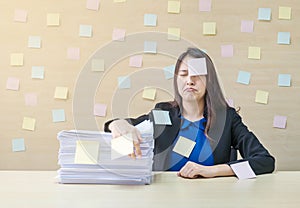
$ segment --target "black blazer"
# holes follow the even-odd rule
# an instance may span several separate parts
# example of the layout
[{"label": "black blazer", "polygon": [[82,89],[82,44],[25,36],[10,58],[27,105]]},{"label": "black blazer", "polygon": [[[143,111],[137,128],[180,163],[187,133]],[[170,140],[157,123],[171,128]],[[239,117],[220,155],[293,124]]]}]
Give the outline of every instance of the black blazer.
[{"label": "black blazer", "polygon": [[[213,138],[210,142],[213,152],[214,160],[214,164],[232,164],[244,161],[248,161],[255,174],[259,174],[270,173],[274,171],[275,164],[275,160],[264,147],[253,133],[248,130],[247,126],[244,125],[241,118],[235,110],[235,109],[229,107],[223,112],[217,112],[217,120],[213,126],[209,129],[209,137]],[[179,132],[181,123],[180,112],[179,107],[173,107],[169,102],[157,103],[154,109],[159,109],[169,111],[169,113],[172,125],[156,125],[153,118],[152,112],[134,119],[132,117],[126,120],[133,125],[137,125],[145,120],[149,120],[153,121],[155,145],[154,150],[154,157],[153,170],[161,171],[169,169],[169,155],[172,151],[171,147]],[[231,161],[231,156],[232,148],[238,150],[243,159]],[[112,120],[105,123],[104,130],[108,132],[109,131],[108,126],[113,120]]]}]

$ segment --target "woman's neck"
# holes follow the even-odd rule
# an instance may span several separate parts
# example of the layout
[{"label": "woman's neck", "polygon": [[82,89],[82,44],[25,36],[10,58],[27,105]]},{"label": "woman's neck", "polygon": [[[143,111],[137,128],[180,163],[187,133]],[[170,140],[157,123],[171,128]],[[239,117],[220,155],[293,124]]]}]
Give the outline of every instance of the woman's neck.
[{"label": "woman's neck", "polygon": [[196,121],[201,119],[202,117],[203,119],[204,107],[204,100],[200,100],[202,101],[194,101],[182,102],[182,116],[186,119],[190,121]]}]

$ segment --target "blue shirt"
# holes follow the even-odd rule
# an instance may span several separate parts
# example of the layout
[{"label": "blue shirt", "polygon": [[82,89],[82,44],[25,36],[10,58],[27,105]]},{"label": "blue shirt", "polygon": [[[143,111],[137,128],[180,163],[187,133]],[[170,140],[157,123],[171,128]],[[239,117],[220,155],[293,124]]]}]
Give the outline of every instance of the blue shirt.
[{"label": "blue shirt", "polygon": [[170,167],[169,171],[179,171],[186,163],[186,162],[190,161],[203,165],[207,165],[209,166],[214,164],[214,160],[211,147],[209,142],[207,138],[204,133],[205,127],[204,123],[206,122],[206,118],[203,118],[198,121],[192,122],[182,117],[182,124],[179,133],[177,137],[172,145],[172,149],[173,149],[180,136],[181,136],[196,142],[196,143],[189,157],[187,158],[173,151],[171,152],[169,161],[170,163]]}]

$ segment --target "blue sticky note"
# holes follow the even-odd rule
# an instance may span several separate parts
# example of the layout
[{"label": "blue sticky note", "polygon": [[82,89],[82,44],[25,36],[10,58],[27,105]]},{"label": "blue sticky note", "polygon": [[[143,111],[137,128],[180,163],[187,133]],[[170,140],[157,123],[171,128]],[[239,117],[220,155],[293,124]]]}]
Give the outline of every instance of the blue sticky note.
[{"label": "blue sticky note", "polygon": [[278,77],[278,86],[282,86],[287,87],[291,86],[291,75],[289,74],[279,74]]},{"label": "blue sticky note", "polygon": [[144,17],[144,26],[156,26],[157,24],[157,15],[155,14],[145,14]]},{"label": "blue sticky note", "polygon": [[251,73],[244,71],[239,71],[238,78],[237,77],[237,82],[243,84],[248,85],[250,83]]},{"label": "blue sticky note", "polygon": [[152,110],[153,115],[155,124],[158,125],[172,125],[169,114],[169,111],[159,110]]},{"label": "blue sticky note", "polygon": [[129,77],[127,76],[120,76],[122,77],[118,77],[118,87],[121,89],[127,89],[131,87],[131,82]]},{"label": "blue sticky note", "polygon": [[12,139],[12,151],[14,152],[25,151],[25,143],[23,138],[15,138],[17,139]]},{"label": "blue sticky note", "polygon": [[165,77],[165,79],[172,79],[174,76],[175,69],[175,65],[171,65],[163,68]]},{"label": "blue sticky note", "polygon": [[271,8],[259,8],[258,13],[258,20],[270,21],[271,19]]},{"label": "blue sticky note", "polygon": [[53,122],[64,122],[65,120],[65,113],[64,109],[56,109],[52,110],[52,116]]},{"label": "blue sticky note", "polygon": [[280,44],[286,44],[286,45],[290,44],[290,32],[278,32],[277,43]]},{"label": "blue sticky note", "polygon": [[144,53],[153,53],[155,54],[157,50],[157,42],[151,41],[145,41],[144,44]]},{"label": "blue sticky note", "polygon": [[44,79],[44,66],[33,66],[32,69],[31,77],[34,79]]}]

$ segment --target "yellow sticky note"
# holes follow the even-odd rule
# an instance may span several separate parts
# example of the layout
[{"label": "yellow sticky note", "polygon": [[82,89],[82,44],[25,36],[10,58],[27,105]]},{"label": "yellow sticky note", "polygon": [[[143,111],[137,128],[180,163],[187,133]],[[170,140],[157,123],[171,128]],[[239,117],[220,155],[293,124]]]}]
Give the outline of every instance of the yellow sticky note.
[{"label": "yellow sticky note", "polygon": [[203,35],[216,35],[216,22],[204,22],[203,25]]},{"label": "yellow sticky note", "polygon": [[168,28],[168,40],[180,40],[180,28]]},{"label": "yellow sticky note", "polygon": [[91,65],[92,71],[104,71],[105,68],[104,61],[103,59],[93,59]]},{"label": "yellow sticky note", "polygon": [[24,117],[23,120],[22,129],[34,131],[35,127],[36,120],[33,118],[28,117]]},{"label": "yellow sticky note", "polygon": [[21,66],[23,65],[24,57],[23,53],[13,53],[12,55],[11,53],[10,60],[10,65],[15,66]]},{"label": "yellow sticky note", "polygon": [[61,99],[67,99],[68,95],[68,88],[66,87],[56,87],[55,89],[55,93],[54,98]]},{"label": "yellow sticky note", "polygon": [[114,0],[115,4],[116,3],[126,2],[126,0]]},{"label": "yellow sticky note", "polygon": [[156,89],[154,88],[144,88],[143,94],[142,96],[144,99],[155,100],[156,93]]},{"label": "yellow sticky note", "polygon": [[98,162],[99,148],[100,144],[99,141],[87,141],[77,140],[76,143],[76,149],[75,154],[74,163],[79,164],[97,164]]},{"label": "yellow sticky note", "polygon": [[184,137],[180,136],[177,141],[173,149],[173,151],[188,158],[190,155],[196,143],[196,142],[193,141]]},{"label": "yellow sticky note", "polygon": [[260,47],[249,47],[248,50],[248,58],[251,59],[260,59],[261,57],[261,51]]},{"label": "yellow sticky note", "polygon": [[281,19],[290,20],[291,18],[291,7],[279,7],[279,17],[277,18]]},{"label": "yellow sticky note", "polygon": [[269,92],[260,90],[257,90],[256,93],[255,102],[265,104],[269,103],[268,102],[268,100]]},{"label": "yellow sticky note", "polygon": [[180,13],[180,1],[168,1],[168,13]]},{"label": "yellow sticky note", "polygon": [[60,24],[60,15],[57,13],[48,13],[47,16],[47,25],[50,26],[59,26]]}]

